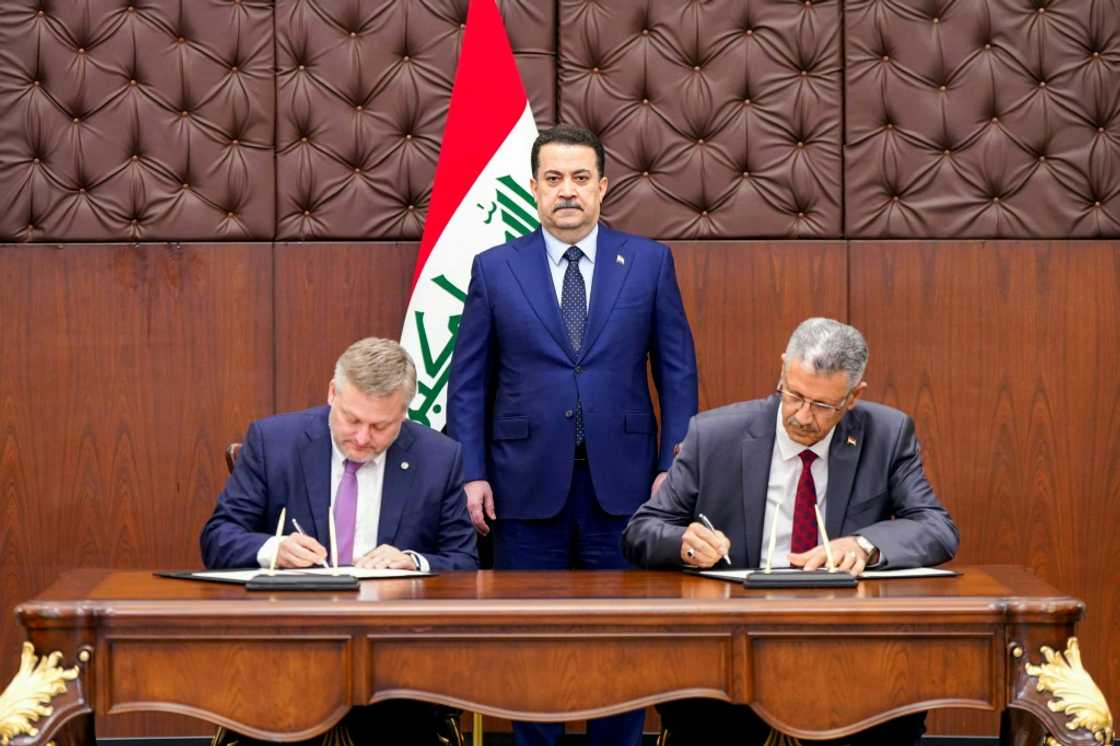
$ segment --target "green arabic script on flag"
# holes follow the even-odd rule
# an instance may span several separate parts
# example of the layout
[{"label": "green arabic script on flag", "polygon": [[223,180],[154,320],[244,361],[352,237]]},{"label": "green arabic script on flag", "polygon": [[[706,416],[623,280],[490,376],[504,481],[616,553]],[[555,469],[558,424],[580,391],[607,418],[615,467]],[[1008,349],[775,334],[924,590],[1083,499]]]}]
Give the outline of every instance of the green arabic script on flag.
[{"label": "green arabic script on flag", "polygon": [[[431,414],[440,414],[443,408],[440,403],[449,378],[451,357],[457,340],[461,312],[445,316],[445,327],[450,336],[437,352],[433,355],[433,336],[425,320],[432,312],[416,308],[412,319],[419,342],[421,352],[417,375],[418,406],[408,408],[408,419],[432,427]],[[494,199],[488,204],[475,204],[481,212],[480,217],[482,225],[491,225],[497,212],[507,242],[536,230],[539,224],[536,214],[536,203],[533,195],[508,174],[496,180]],[[466,299],[465,280],[462,287],[456,285],[443,273],[429,281],[442,291],[442,300],[452,302],[460,311]]]}]

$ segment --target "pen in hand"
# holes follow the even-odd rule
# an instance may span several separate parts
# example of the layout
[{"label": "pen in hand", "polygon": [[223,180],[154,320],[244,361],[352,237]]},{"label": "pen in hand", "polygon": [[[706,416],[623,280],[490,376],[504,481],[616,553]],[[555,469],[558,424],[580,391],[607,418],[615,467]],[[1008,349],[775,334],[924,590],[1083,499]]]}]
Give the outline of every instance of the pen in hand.
[{"label": "pen in hand", "polygon": [[[296,519],[293,518],[292,521],[293,525],[298,533],[304,536],[309,536],[302,528]],[[320,564],[325,568],[329,570],[330,568],[325,559],[325,558],[320,560]]]},{"label": "pen in hand", "polygon": [[[705,526],[707,528],[715,534],[717,530],[710,521],[703,513],[699,513],[698,517]],[[730,566],[733,566],[728,554],[724,553],[723,557],[724,561]]]}]

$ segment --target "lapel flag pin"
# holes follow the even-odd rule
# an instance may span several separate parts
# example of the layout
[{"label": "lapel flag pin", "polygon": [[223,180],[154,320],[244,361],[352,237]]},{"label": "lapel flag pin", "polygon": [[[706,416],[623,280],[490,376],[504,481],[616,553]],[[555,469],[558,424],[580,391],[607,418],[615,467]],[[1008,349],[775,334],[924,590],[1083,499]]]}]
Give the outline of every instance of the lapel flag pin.
[{"label": "lapel flag pin", "polygon": [[855,437],[849,435],[847,438],[847,445],[852,446],[856,446],[857,442]]},{"label": "lapel flag pin", "polygon": [[616,257],[616,263],[620,265],[625,265],[625,259],[621,254],[617,254]]},{"label": "lapel flag pin", "polygon": [[409,462],[405,461],[402,461],[400,467],[403,470],[407,470],[411,467],[410,466]]}]

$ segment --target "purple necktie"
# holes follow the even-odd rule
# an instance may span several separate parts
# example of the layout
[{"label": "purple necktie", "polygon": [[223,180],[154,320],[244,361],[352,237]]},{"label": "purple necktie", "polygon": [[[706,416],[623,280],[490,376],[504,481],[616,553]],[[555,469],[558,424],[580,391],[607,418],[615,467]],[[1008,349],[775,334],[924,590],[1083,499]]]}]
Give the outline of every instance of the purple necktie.
[{"label": "purple necktie", "polygon": [[344,470],[335,499],[334,511],[336,538],[338,545],[338,562],[340,566],[353,564],[353,551],[356,527],[357,485],[356,472],[363,464],[344,458]]}]

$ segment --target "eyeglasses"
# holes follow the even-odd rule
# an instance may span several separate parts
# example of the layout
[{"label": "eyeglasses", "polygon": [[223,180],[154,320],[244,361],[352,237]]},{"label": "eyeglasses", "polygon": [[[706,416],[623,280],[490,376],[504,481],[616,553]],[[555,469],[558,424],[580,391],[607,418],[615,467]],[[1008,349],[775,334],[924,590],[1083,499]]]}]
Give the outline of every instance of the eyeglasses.
[{"label": "eyeglasses", "polygon": [[811,412],[816,416],[826,417],[832,416],[841,411],[852,391],[846,393],[838,405],[807,399],[798,394],[783,389],[781,385],[776,390],[785,404],[794,408],[797,412],[807,403]]}]

